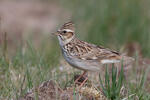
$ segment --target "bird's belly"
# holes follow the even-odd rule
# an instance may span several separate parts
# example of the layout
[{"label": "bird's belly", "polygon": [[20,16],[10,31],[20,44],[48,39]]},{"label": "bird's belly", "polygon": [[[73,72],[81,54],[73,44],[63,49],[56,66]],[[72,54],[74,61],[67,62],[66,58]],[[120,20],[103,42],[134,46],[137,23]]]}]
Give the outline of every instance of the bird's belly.
[{"label": "bird's belly", "polygon": [[83,60],[77,58],[69,57],[68,56],[64,54],[64,57],[67,62],[72,66],[79,69],[87,71],[99,71],[100,70],[100,66],[101,65],[97,64],[97,62],[91,62]]}]

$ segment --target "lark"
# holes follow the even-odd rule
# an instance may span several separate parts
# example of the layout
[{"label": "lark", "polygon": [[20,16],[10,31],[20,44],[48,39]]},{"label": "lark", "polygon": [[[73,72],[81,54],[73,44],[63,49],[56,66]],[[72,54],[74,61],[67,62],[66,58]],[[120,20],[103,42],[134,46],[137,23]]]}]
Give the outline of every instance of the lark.
[{"label": "lark", "polygon": [[[104,64],[111,64],[120,63],[121,61],[126,62],[130,62],[134,60],[134,59],[130,57],[124,56],[117,52],[106,48],[85,42],[76,38],[75,29],[75,27],[73,23],[71,22],[67,22],[59,29],[58,30],[55,34],[55,36],[56,34],[59,41],[59,44],[63,55],[66,61],[72,66],[79,69],[84,71],[82,75],[75,80],[75,83],[78,82],[79,79],[86,74],[87,71],[94,71],[92,72],[98,71],[96,72],[100,71]],[[87,79],[85,81],[80,85],[84,84],[84,83]]]}]

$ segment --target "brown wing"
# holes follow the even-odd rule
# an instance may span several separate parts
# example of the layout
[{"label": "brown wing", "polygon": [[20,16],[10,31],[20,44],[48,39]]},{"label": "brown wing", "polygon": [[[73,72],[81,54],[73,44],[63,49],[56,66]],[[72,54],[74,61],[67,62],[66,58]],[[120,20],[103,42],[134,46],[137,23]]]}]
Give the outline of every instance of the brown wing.
[{"label": "brown wing", "polygon": [[69,47],[71,48],[67,51],[71,52],[69,53],[70,55],[75,57],[78,58],[85,60],[89,60],[100,61],[102,63],[113,63],[118,62],[122,59],[121,58],[120,54],[115,51],[114,51],[107,49],[106,49],[102,47],[91,44],[81,41],[79,41],[79,40],[69,45],[68,43],[68,47]]}]

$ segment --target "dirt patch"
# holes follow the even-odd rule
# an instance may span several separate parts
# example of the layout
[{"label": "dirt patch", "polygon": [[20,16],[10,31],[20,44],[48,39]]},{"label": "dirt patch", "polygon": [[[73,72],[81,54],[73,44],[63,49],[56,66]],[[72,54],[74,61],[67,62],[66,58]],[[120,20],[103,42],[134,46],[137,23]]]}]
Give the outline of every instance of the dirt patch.
[{"label": "dirt patch", "polygon": [[33,89],[29,92],[23,97],[18,100],[36,100],[34,99],[38,98],[38,100],[57,100],[55,99],[60,100],[73,100],[73,99],[75,96],[76,93],[76,98],[80,98],[79,97],[83,100],[106,100],[106,98],[102,93],[102,92],[92,87],[83,87],[79,89],[78,87],[69,87],[65,89],[61,89],[54,81],[50,80],[50,81],[43,82],[40,86]]}]

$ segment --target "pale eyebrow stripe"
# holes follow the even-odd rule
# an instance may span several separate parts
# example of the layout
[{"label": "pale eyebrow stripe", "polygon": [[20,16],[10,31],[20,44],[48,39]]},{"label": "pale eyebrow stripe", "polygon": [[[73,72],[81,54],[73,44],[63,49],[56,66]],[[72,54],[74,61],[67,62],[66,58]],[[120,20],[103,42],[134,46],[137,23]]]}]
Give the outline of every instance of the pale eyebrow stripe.
[{"label": "pale eyebrow stripe", "polygon": [[75,32],[69,29],[63,29],[63,31],[66,30],[64,31],[71,32]]}]

